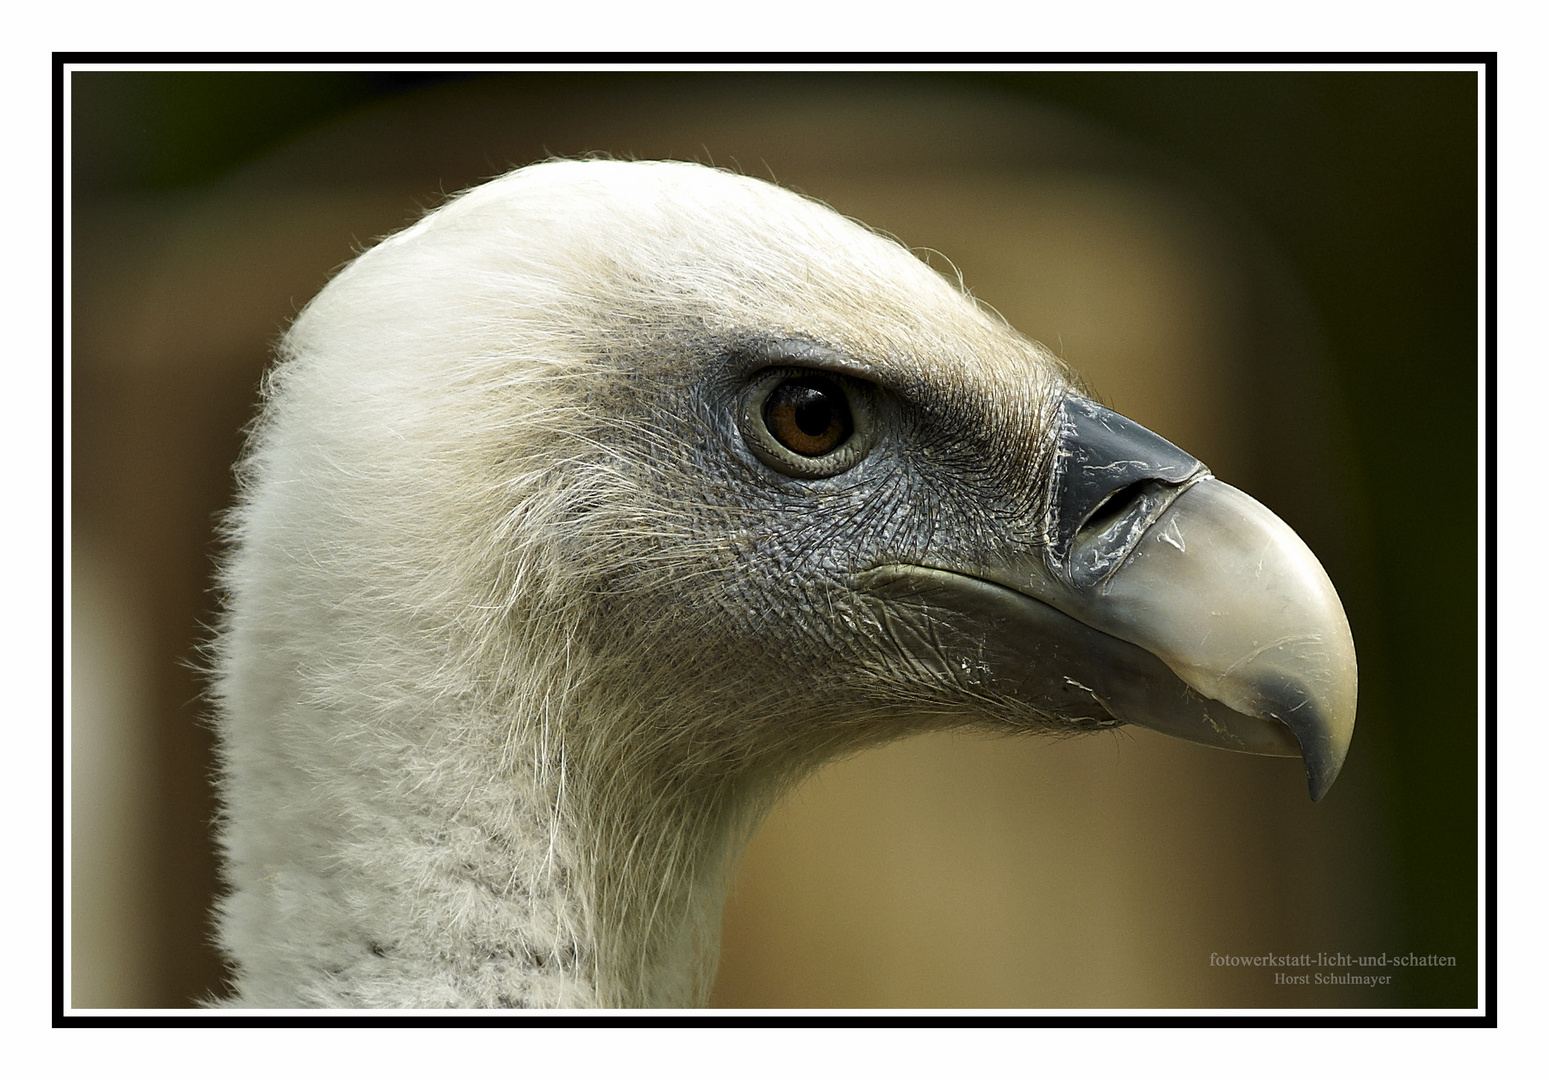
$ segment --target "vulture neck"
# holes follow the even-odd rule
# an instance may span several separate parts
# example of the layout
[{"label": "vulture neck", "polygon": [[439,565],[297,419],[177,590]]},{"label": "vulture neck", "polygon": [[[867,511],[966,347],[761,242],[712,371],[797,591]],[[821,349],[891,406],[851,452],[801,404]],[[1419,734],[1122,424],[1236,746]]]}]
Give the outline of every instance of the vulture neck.
[{"label": "vulture neck", "polygon": [[416,1008],[692,1007],[706,1003],[718,955],[721,913],[731,869],[758,813],[745,785],[711,781],[690,763],[628,749],[648,741],[630,734],[662,730],[651,715],[620,715],[606,699],[529,692],[520,702],[464,698],[461,709],[424,701],[391,719],[301,708],[285,711],[280,722],[232,707],[224,751],[228,775],[225,844],[234,891],[221,905],[221,940],[238,964],[234,1005],[255,1007]]}]

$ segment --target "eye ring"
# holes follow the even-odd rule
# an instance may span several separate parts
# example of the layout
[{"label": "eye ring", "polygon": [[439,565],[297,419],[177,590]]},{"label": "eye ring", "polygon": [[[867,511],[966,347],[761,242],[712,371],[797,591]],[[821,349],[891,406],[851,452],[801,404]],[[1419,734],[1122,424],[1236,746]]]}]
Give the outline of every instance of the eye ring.
[{"label": "eye ring", "polygon": [[865,457],[876,439],[874,391],[870,384],[845,375],[813,368],[779,367],[758,372],[744,394],[739,419],[744,438],[754,455],[767,466],[787,475],[805,479],[829,477],[847,471]]}]

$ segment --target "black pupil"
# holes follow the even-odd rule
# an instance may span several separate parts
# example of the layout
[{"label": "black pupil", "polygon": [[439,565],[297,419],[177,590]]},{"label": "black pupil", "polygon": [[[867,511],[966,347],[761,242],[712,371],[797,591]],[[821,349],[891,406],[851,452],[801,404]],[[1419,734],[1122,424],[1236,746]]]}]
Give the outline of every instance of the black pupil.
[{"label": "black pupil", "polygon": [[821,456],[834,450],[848,439],[854,431],[847,398],[843,390],[830,379],[818,377],[802,377],[788,380],[777,386],[767,399],[764,408],[764,419],[769,430],[785,447],[805,456]]},{"label": "black pupil", "polygon": [[834,408],[828,396],[820,390],[810,387],[797,387],[794,392],[794,418],[797,425],[808,436],[819,436],[828,431],[834,419]]}]

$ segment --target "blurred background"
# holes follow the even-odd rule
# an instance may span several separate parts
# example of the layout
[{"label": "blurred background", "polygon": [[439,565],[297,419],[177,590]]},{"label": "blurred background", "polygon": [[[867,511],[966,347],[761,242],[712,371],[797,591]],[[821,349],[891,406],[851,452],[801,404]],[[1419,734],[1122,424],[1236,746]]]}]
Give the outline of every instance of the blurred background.
[{"label": "blurred background", "polygon": [[[782,74],[73,73],[69,78],[71,642],[70,1006],[184,1008],[224,983],[207,916],[216,889],[210,747],[198,652],[213,617],[214,526],[273,345],[297,310],[355,253],[468,185],[553,154],[692,159],[780,181],[897,237],[1076,366],[1100,398],[1190,451],[1286,519],[1322,558],[1347,606],[1361,664],[1361,704],[1350,758],[1329,796],[1311,805],[1298,763],[1233,755],[1134,731],[1055,744],[946,735],[914,738],[828,767],[784,802],[753,841],[726,912],[722,967],[711,1004],[723,1007],[1130,1008],[1475,1007],[1479,956],[1477,534],[1478,81],[1472,72],[1161,72],[1140,73]],[[1387,987],[1275,986],[1271,970],[1212,966],[1211,954],[1323,953],[1453,956],[1456,966],[1386,969]]]}]

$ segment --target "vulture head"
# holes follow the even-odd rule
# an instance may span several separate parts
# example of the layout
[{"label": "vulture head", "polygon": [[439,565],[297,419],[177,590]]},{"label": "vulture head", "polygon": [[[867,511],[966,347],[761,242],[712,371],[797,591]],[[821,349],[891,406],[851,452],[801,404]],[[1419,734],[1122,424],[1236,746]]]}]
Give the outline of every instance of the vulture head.
[{"label": "vulture head", "polygon": [[1067,368],[895,243],[820,205],[765,182],[684,163],[594,161],[540,163],[474,189],[357,258],[306,307],[284,339],[243,464],[223,571],[227,607],[215,652],[225,874],[218,936],[234,967],[232,1004],[250,1006],[685,1006],[708,994],[728,873],[749,833],[780,792],[825,760],[914,731],[959,726],[1060,737],[1133,723],[1220,748],[1301,758],[1315,800],[1337,775],[1352,733],[1357,686],[1351,634],[1328,576],[1287,525],[1179,448],[1090,399]]}]

